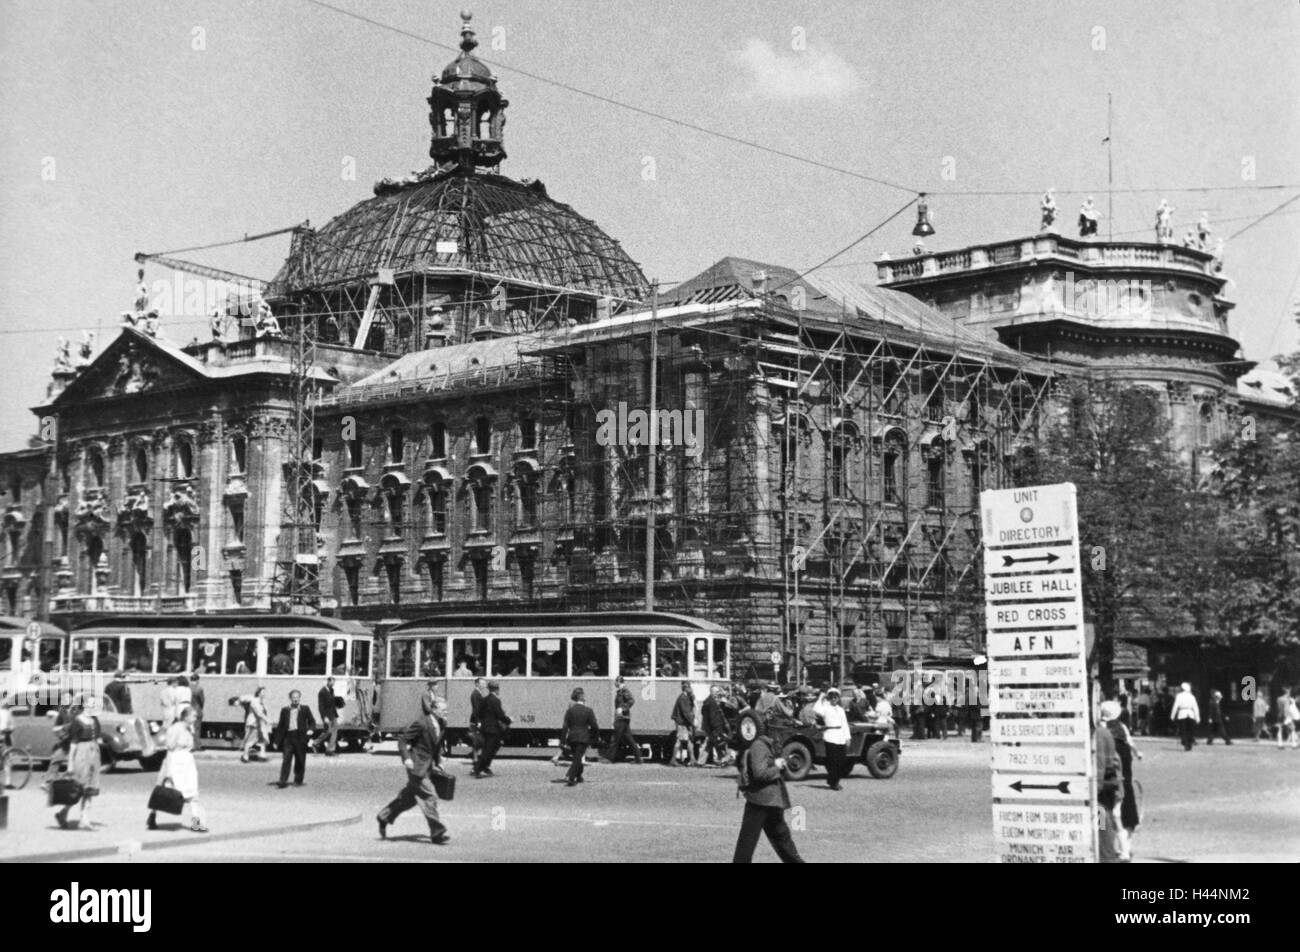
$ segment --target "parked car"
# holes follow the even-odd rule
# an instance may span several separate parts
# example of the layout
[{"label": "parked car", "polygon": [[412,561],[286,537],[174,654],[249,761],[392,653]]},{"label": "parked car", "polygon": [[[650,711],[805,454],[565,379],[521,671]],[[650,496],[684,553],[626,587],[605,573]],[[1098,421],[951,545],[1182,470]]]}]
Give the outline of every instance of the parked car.
[{"label": "parked car", "polygon": [[[108,697],[101,697],[94,711],[101,727],[100,746],[103,765],[110,768],[120,762],[137,760],[144,770],[157,770],[166,754],[159,736],[142,716],[119,714]],[[34,761],[48,762],[54,758],[57,745],[53,724],[58,712],[58,703],[49,690],[20,691],[4,701],[13,715],[12,745],[16,747],[29,749]],[[84,694],[78,694],[76,700],[84,705],[88,699]]]},{"label": "parked car", "polygon": [[[787,780],[802,780],[807,778],[814,765],[825,765],[825,747],[822,727],[789,711],[797,711],[798,695],[789,695],[782,698],[783,704],[768,711],[768,729],[779,753],[787,762],[783,774]],[[901,752],[901,745],[894,721],[890,718],[849,722],[850,740],[846,753],[848,772],[859,762],[863,763],[874,778],[891,779],[898,769]],[[757,737],[756,714],[748,706],[736,715],[732,737],[736,748],[743,750]]]}]

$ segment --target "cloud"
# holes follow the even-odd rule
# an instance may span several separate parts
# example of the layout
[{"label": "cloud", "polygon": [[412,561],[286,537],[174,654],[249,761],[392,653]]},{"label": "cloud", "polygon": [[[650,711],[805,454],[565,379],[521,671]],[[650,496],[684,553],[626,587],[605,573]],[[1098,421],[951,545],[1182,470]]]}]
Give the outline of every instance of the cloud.
[{"label": "cloud", "polygon": [[750,39],[743,49],[732,54],[734,62],[750,75],[750,93],[763,98],[786,100],[809,99],[835,99],[860,87],[860,80],[853,66],[825,46],[779,52],[767,42],[759,39]]}]

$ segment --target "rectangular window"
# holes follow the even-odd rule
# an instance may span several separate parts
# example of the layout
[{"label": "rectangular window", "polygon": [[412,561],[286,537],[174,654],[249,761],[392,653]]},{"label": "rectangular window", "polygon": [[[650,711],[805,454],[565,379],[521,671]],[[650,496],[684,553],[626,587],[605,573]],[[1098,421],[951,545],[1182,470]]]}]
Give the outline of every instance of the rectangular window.
[{"label": "rectangular window", "polygon": [[431,559],[426,562],[430,583],[430,595],[432,601],[442,602],[444,593],[444,570],[445,562],[441,560]]},{"label": "rectangular window", "polygon": [[328,656],[329,642],[325,640],[305,638],[298,640],[298,665],[297,674],[303,675],[324,676],[328,671]]},{"label": "rectangular window", "polygon": [[9,637],[4,638],[0,638],[0,671],[9,671],[13,669],[13,651],[14,639]]},{"label": "rectangular window", "polygon": [[708,656],[709,644],[707,637],[694,637],[693,642],[691,675],[697,679],[707,679],[710,673]]},{"label": "rectangular window", "polygon": [[431,529],[434,534],[447,534],[447,511],[448,495],[445,489],[431,490],[429,494],[431,509]]},{"label": "rectangular window", "polygon": [[494,677],[521,677],[527,674],[525,643],[522,639],[494,639],[492,643],[492,653],[491,672]]},{"label": "rectangular window", "polygon": [[390,462],[395,465],[403,463],[404,459],[404,435],[402,429],[398,428],[394,428],[390,431],[389,446]]},{"label": "rectangular window", "polygon": [[883,458],[883,493],[884,501],[894,503],[899,502],[898,485],[898,456],[893,453],[886,453]]},{"label": "rectangular window", "polygon": [[333,642],[330,657],[330,672],[336,676],[347,676],[348,642],[343,638],[335,638]]},{"label": "rectangular window", "polygon": [[59,638],[47,638],[41,638],[38,644],[38,666],[40,671],[49,672],[58,668],[63,659],[63,641]]},{"label": "rectangular window", "polygon": [[538,487],[536,481],[525,479],[519,483],[521,510],[521,526],[531,528],[537,526],[538,506]]},{"label": "rectangular window", "polygon": [[398,604],[401,600],[401,579],[402,563],[398,561],[391,561],[384,564],[388,585],[389,599],[392,604]]},{"label": "rectangular window", "polygon": [[487,639],[476,639],[458,638],[452,640],[452,653],[456,665],[453,673],[453,677],[477,677],[484,676],[486,672]]},{"label": "rectangular window", "polygon": [[647,637],[624,637],[618,639],[619,655],[619,673],[625,677],[649,677],[651,673],[651,639]]},{"label": "rectangular window", "polygon": [[932,458],[927,461],[928,493],[928,506],[932,508],[942,508],[944,504],[944,465],[942,459]]},{"label": "rectangular window", "polygon": [[491,453],[491,423],[487,417],[480,417],[476,419],[475,430],[475,453],[479,455],[487,455]]},{"label": "rectangular window", "polygon": [[268,660],[268,675],[293,675],[295,666],[295,643],[293,639],[285,638],[268,638],[267,642]]},{"label": "rectangular window", "polygon": [[157,673],[179,674],[185,671],[188,658],[188,640],[181,638],[171,639],[165,638],[160,640],[158,655]]},{"label": "rectangular window", "polygon": [[661,636],[656,638],[656,663],[658,667],[658,676],[662,678],[679,678],[686,677],[688,673],[687,660],[687,642],[686,638]]},{"label": "rectangular window", "polygon": [[243,499],[230,499],[227,504],[230,520],[231,536],[232,544],[243,545],[245,540],[245,512]]},{"label": "rectangular window", "polygon": [[362,534],[362,524],[363,504],[361,499],[349,495],[345,500],[348,515],[350,535],[348,539],[355,540],[360,539]]},{"label": "rectangular window", "polygon": [[712,652],[712,677],[726,680],[729,679],[729,662],[728,641],[724,638],[714,638]]},{"label": "rectangular window", "polygon": [[100,638],[96,640],[95,655],[95,670],[99,672],[112,673],[119,669],[121,662],[121,642],[119,638]]},{"label": "rectangular window", "polygon": [[232,441],[232,465],[234,474],[242,474],[246,472],[247,462],[247,443],[245,438],[241,436],[235,436]]},{"label": "rectangular window", "polygon": [[349,603],[354,606],[358,605],[359,601],[359,565],[354,563],[344,564],[343,568],[348,595]]},{"label": "rectangular window", "polygon": [[358,639],[353,639],[351,646],[351,669],[350,674],[355,677],[362,678],[368,677],[370,672],[370,660],[371,644],[368,640]]},{"label": "rectangular window", "polygon": [[520,443],[519,450],[524,451],[535,450],[537,445],[537,429],[536,420],[529,418],[524,418],[520,423]]},{"label": "rectangular window", "polygon": [[358,468],[362,467],[362,442],[358,439],[344,441],[347,449],[349,468]]},{"label": "rectangular window", "polygon": [[91,638],[74,638],[71,643],[71,651],[69,659],[69,663],[71,671],[93,671],[95,641]]},{"label": "rectangular window", "polygon": [[232,638],[226,642],[226,674],[247,675],[256,674],[258,667],[258,643],[256,639],[240,639]]},{"label": "rectangular window", "polygon": [[472,488],[472,498],[474,513],[473,523],[474,531],[481,532],[491,532],[492,504],[492,494],[490,485],[483,485]]},{"label": "rectangular window", "polygon": [[562,638],[534,638],[532,642],[532,665],[531,669],[533,677],[564,677],[568,675],[567,667],[568,661],[566,640]]},{"label": "rectangular window", "polygon": [[488,597],[488,578],[489,566],[486,559],[476,559],[472,561],[473,570],[475,575],[476,593],[478,600],[482,601],[486,601]]},{"label": "rectangular window", "polygon": [[608,639],[603,637],[573,638],[573,677],[607,677],[609,670],[609,652]]},{"label": "rectangular window", "polygon": [[430,457],[433,459],[445,459],[447,455],[446,442],[446,433],[445,424],[440,421],[435,421],[431,427],[431,444]]},{"label": "rectangular window", "polygon": [[193,641],[191,670],[203,674],[218,674],[222,672],[223,644],[220,638],[211,638],[201,639],[197,638]]},{"label": "rectangular window", "polygon": [[416,643],[414,639],[391,639],[388,644],[389,660],[388,677],[393,678],[410,678],[415,676],[416,666]]},{"label": "rectangular window", "polygon": [[426,678],[442,678],[446,670],[446,652],[447,648],[445,637],[435,639],[421,639],[419,643],[420,655],[420,676]]}]

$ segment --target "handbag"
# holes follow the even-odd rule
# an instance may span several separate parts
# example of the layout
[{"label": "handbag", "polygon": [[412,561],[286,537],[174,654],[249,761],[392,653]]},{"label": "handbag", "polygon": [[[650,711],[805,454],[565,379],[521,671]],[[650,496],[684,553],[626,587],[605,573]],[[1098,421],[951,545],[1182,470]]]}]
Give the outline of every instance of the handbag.
[{"label": "handbag", "polygon": [[450,801],[454,799],[456,777],[439,767],[433,767],[430,772],[430,777],[436,794],[439,799]]},{"label": "handbag", "polygon": [[148,809],[179,816],[183,811],[184,805],[184,797],[180,790],[173,786],[170,779],[166,779],[153,788],[148,804]]},{"label": "handbag", "polygon": [[48,794],[48,806],[70,806],[79,802],[82,798],[84,791],[82,784],[72,777],[59,777],[50,782]]}]

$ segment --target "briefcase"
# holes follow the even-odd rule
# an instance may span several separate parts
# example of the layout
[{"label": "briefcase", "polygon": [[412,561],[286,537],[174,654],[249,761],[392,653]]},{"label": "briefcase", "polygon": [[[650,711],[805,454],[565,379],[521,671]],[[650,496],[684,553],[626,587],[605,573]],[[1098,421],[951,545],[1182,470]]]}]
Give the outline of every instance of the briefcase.
[{"label": "briefcase", "polygon": [[76,804],[83,798],[83,786],[76,779],[69,777],[63,777],[52,780],[49,785],[48,796],[48,802],[50,806],[68,806]]},{"label": "briefcase", "polygon": [[430,774],[430,778],[433,784],[437,797],[442,800],[450,801],[454,799],[456,776],[435,767]]},{"label": "briefcase", "polygon": [[184,798],[182,793],[167,780],[153,788],[148,804],[148,810],[162,812],[174,815],[180,815],[184,808]]}]

